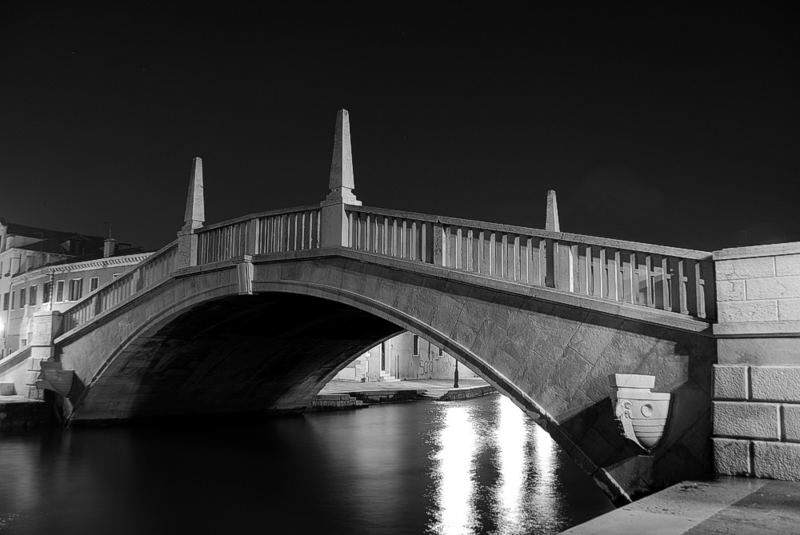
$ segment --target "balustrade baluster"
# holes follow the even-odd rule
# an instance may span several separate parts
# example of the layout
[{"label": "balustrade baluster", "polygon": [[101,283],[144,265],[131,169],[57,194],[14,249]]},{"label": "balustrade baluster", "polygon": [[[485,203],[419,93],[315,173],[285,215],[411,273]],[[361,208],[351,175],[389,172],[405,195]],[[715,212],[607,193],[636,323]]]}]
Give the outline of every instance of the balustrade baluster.
[{"label": "balustrade baluster", "polygon": [[383,237],[382,254],[388,256],[389,254],[389,218],[384,216],[383,221]]},{"label": "balustrade baluster", "polygon": [[606,298],[607,280],[606,249],[602,247],[598,251],[598,258],[593,259],[594,281],[594,295],[599,298]]},{"label": "balustrade baluster", "polygon": [[478,231],[477,252],[477,267],[476,271],[480,274],[485,274],[487,270],[486,267],[487,262],[486,257],[485,234],[483,230]]},{"label": "balustrade baluster", "polygon": [[610,263],[608,277],[608,298],[614,301],[620,301],[620,262],[621,258],[619,250],[615,250],[612,257],[609,261]]},{"label": "balustrade baluster", "polygon": [[428,244],[427,233],[428,223],[423,222],[421,225],[421,261],[424,263],[428,263]]},{"label": "balustrade baluster", "polygon": [[417,222],[412,220],[411,227],[411,233],[410,240],[411,244],[410,259],[412,260],[416,260],[419,258],[418,251]]},{"label": "balustrade baluster", "polygon": [[496,241],[496,237],[494,232],[490,232],[489,237],[489,257],[488,276],[496,276],[496,263],[495,265],[496,257],[496,247],[495,243]]},{"label": "balustrade baluster", "polygon": [[466,259],[467,263],[466,267],[467,271],[471,272],[475,272],[475,238],[473,229],[468,229],[466,239]]},{"label": "balustrade baluster", "polygon": [[663,310],[671,310],[672,306],[670,292],[670,276],[668,273],[668,258],[662,255],[660,263],[661,265],[661,273],[662,293],[661,291],[662,307]]},{"label": "balustrade baluster", "polygon": [[654,307],[655,305],[654,299],[652,259],[650,254],[645,254],[645,276],[646,298],[646,305],[649,307]]},{"label": "balustrade baluster", "polygon": [[711,261],[699,261],[701,277],[699,281],[702,297],[702,309],[698,312],[699,317],[710,320],[716,320],[715,284],[714,275],[714,268]]},{"label": "balustrade baluster", "polygon": [[321,211],[316,211],[314,217],[315,222],[314,233],[314,242],[313,247],[318,248],[322,245],[320,244],[321,234]]},{"label": "balustrade baluster", "polygon": [[456,230],[454,236],[454,255],[452,268],[453,267],[456,269],[463,269],[462,258],[462,228],[458,227]]},{"label": "balustrade baluster", "polygon": [[407,253],[407,222],[403,218],[401,226],[401,253],[400,258],[408,258]]}]

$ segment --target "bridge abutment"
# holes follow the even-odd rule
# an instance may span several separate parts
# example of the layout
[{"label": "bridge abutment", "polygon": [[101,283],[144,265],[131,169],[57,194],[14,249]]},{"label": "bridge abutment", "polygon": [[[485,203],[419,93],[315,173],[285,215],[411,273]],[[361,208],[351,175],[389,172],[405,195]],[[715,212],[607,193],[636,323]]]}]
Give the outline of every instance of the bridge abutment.
[{"label": "bridge abutment", "polygon": [[727,475],[739,475],[788,480],[800,480],[800,242],[727,249],[714,253],[717,280],[718,322],[713,329],[718,343],[718,362],[714,367],[713,405],[714,409],[713,446],[716,473]]}]

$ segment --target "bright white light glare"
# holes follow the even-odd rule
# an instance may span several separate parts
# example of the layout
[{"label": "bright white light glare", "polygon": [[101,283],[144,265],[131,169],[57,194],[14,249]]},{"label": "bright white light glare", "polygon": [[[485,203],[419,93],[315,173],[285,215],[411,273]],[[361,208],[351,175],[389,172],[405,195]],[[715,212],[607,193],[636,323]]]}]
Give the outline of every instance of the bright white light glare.
[{"label": "bright white light glare", "polygon": [[510,399],[504,396],[498,396],[499,421],[496,433],[496,440],[498,447],[500,479],[500,485],[497,491],[498,504],[500,508],[499,515],[501,522],[499,533],[517,533],[522,518],[521,503],[524,490],[523,486],[526,473],[526,451],[527,433],[526,416]]},{"label": "bright white light glare", "polygon": [[444,534],[456,534],[471,533],[475,515],[473,504],[474,481],[473,476],[477,436],[469,411],[464,406],[450,406],[445,409],[444,424],[440,431],[438,439],[439,450],[434,457],[437,461],[437,475],[439,480],[437,500],[438,504],[438,521],[434,532]]},{"label": "bright white light glare", "polygon": [[535,485],[536,503],[539,510],[552,515],[559,507],[555,492],[555,473],[558,465],[556,456],[555,443],[550,435],[538,425],[534,425],[533,428],[536,481]]},{"label": "bright white light glare", "polygon": [[2,319],[0,319],[0,333],[1,335],[4,331],[4,324]]}]

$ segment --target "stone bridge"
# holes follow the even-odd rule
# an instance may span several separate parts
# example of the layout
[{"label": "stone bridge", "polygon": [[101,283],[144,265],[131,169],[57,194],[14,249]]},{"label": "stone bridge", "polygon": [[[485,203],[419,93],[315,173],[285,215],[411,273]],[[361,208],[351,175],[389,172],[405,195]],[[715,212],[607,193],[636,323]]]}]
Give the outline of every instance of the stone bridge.
[{"label": "stone bridge", "polygon": [[[355,196],[348,116],[344,109],[338,114],[328,196],[321,204],[260,213],[210,225],[205,225],[202,162],[195,158],[183,226],[176,239],[123,276],[96,291],[64,312],[37,315],[33,344],[25,358],[43,357],[41,384],[51,392],[67,423],[159,417],[305,409],[324,384],[359,353],[404,329],[440,345],[506,395],[534,419],[619,503],[683,479],[701,477],[712,473],[712,425],[713,367],[717,360],[717,342],[712,331],[718,310],[712,253],[560,232],[554,192],[549,194],[545,230],[362,206]],[[660,443],[649,452],[623,436],[615,415],[609,376],[619,373],[655,376],[655,391],[671,393],[670,412]]]}]

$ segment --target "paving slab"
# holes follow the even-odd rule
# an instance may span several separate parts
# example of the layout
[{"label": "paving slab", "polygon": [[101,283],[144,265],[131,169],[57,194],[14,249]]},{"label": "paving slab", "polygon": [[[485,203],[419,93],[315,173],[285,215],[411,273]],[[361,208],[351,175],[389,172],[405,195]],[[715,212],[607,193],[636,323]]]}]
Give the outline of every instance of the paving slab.
[{"label": "paving slab", "polygon": [[581,534],[604,535],[642,534],[677,535],[681,534],[700,535],[737,534],[769,535],[800,534],[800,482],[790,482],[751,478],[738,478],[730,477],[707,482],[685,482],[674,485],[664,490],[565,531],[564,534],[577,535]]}]

